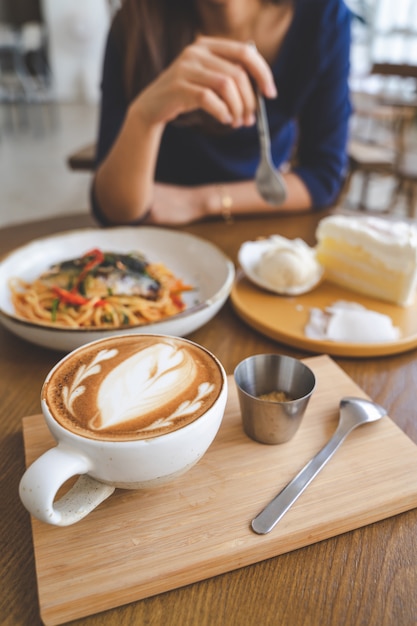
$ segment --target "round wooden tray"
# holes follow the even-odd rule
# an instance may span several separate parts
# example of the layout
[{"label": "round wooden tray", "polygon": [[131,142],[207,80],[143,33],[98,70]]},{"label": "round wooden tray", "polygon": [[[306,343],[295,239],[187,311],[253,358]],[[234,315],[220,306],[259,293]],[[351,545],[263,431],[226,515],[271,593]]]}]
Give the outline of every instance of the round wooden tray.
[{"label": "round wooden tray", "polygon": [[[405,308],[371,298],[366,297],[324,281],[311,292],[298,296],[281,296],[267,292],[256,286],[245,277],[244,272],[239,270],[231,294],[231,300],[237,314],[248,324],[265,335],[290,346],[306,350],[313,353],[323,353],[336,356],[357,357],[370,357],[401,353],[417,347],[417,301],[412,305]],[[370,309],[391,317],[393,324],[401,330],[401,338],[394,342],[361,344],[355,343],[343,343],[326,340],[315,340],[306,336],[304,330],[309,319],[311,307],[323,309],[339,300],[356,302]]]}]

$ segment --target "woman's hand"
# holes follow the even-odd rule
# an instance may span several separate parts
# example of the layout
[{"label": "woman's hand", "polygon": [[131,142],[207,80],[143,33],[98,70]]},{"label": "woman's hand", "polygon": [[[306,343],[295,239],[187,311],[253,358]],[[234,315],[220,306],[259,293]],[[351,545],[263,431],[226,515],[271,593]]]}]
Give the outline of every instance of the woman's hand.
[{"label": "woman's hand", "polygon": [[194,43],[185,48],[173,63],[139,94],[128,109],[120,132],[110,151],[97,170],[94,183],[97,201],[105,218],[111,223],[129,223],[143,217],[151,205],[152,210],[148,221],[155,223],[180,224],[202,219],[207,213],[204,202],[195,190],[171,187],[165,187],[154,184],[155,169],[162,134],[167,123],[182,114],[203,110],[219,122],[236,127],[253,124],[255,120],[256,100],[252,83],[267,97],[276,97],[276,91],[271,70],[256,48],[246,43],[219,38],[199,37]]},{"label": "woman's hand", "polygon": [[180,225],[199,221],[207,217],[201,197],[204,192],[204,188],[195,187],[183,187],[158,183],[154,183],[154,189],[152,207],[149,217],[146,219],[146,223],[162,225]]},{"label": "woman's hand", "polygon": [[266,97],[275,97],[277,93],[270,67],[254,47],[246,43],[224,39],[208,37],[198,37],[195,42],[186,47],[167,69],[163,72],[137,97],[132,107],[141,117],[144,123],[151,126],[165,124],[182,114],[202,109],[221,123],[237,127],[244,125],[252,125],[255,121],[256,100],[252,84],[254,82]]},{"label": "woman's hand", "polygon": [[[209,218],[222,216],[229,221],[231,215],[246,215],[256,213],[270,213],[303,212],[311,208],[312,200],[309,192],[302,180],[294,173],[289,172],[284,175],[289,192],[287,200],[280,207],[275,207],[264,201],[258,192],[253,180],[242,181],[225,184],[210,184],[192,187],[185,187],[158,183],[154,183],[152,207],[146,223],[162,225],[181,225],[200,221]],[[225,211],[224,198],[229,201]]]}]

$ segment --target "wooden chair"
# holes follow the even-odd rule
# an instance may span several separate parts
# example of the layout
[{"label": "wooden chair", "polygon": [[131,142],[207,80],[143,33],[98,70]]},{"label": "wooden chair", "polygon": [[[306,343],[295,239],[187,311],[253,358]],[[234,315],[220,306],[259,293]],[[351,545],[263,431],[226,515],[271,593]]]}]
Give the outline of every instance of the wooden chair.
[{"label": "wooden chair", "polygon": [[409,217],[417,220],[417,149],[415,146],[414,149],[406,150],[398,166],[396,174],[397,182],[394,192],[394,196],[397,198],[403,196],[405,200],[408,218]]},{"label": "wooden chair", "polygon": [[[407,148],[407,135],[416,117],[417,107],[417,96],[406,99],[403,93],[387,93],[383,91],[376,93],[352,93],[354,112],[348,149],[349,155],[349,171],[347,181],[349,189],[354,175],[360,174],[362,183],[357,208],[361,210],[368,210],[368,196],[369,186],[372,176],[389,176],[394,178],[396,182],[393,194],[381,211],[391,211],[397,200],[399,192],[404,188],[399,185],[400,180],[405,176],[402,171],[409,173],[409,166],[405,169],[404,165]],[[371,76],[391,77],[393,74],[402,78],[408,77],[417,78],[417,67],[411,66],[386,63],[373,65],[371,72]],[[408,202],[408,212],[414,212]]]},{"label": "wooden chair", "polygon": [[417,65],[405,63],[376,62],[375,62],[372,66],[371,70],[371,74],[383,76],[395,76],[405,78],[412,78],[417,79]]},{"label": "wooden chair", "polygon": [[67,159],[67,163],[70,169],[76,171],[92,171],[94,168],[94,164],[96,147],[94,143],[85,146],[73,153],[69,155]]}]

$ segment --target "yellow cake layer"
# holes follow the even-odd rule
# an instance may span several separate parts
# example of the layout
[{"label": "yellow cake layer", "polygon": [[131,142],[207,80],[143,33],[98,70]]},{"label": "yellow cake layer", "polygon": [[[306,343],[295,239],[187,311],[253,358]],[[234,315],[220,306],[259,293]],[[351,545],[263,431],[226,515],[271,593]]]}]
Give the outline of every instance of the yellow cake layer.
[{"label": "yellow cake layer", "polygon": [[317,259],[325,270],[325,277],[330,281],[356,292],[398,304],[404,304],[408,299],[413,277],[404,272],[391,269],[385,266],[381,261],[370,254],[363,248],[351,245],[346,242],[325,237],[320,243],[316,252]]}]

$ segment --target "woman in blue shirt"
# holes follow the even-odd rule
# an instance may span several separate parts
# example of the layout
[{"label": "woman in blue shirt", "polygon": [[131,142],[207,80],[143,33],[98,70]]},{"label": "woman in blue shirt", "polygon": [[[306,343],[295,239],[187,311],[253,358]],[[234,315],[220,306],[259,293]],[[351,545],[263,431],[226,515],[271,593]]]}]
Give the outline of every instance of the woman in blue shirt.
[{"label": "woman in blue shirt", "polygon": [[[350,107],[348,82],[350,46],[350,12],[341,0],[158,0],[126,0],[116,15],[109,33],[103,67],[101,111],[95,173],[92,190],[92,209],[99,222],[106,225],[137,223],[176,224],[187,223],[226,213],[238,214],[305,211],[330,205],[337,197],[344,179],[347,162],[346,148]],[[254,84],[266,98],[274,164],[283,174],[287,191],[286,199],[278,205],[270,205],[261,198],[254,183],[254,175],[259,162],[259,144],[255,120],[256,104]]]}]

